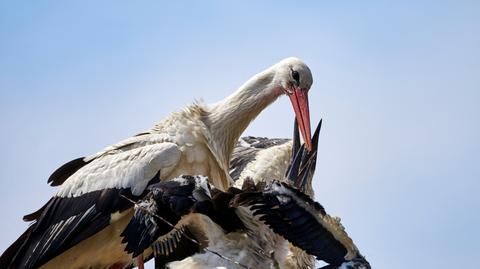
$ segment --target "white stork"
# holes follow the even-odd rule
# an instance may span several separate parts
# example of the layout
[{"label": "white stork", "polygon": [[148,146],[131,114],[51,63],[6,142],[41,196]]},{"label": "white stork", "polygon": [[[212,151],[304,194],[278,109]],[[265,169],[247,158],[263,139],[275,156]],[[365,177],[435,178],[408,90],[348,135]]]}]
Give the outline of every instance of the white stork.
[{"label": "white stork", "polygon": [[[229,207],[229,202],[241,189],[258,188],[270,184],[276,179],[284,179],[288,168],[287,180],[292,184],[311,190],[311,181],[314,172],[319,133],[321,125],[319,123],[312,140],[312,152],[304,152],[305,145],[300,147],[298,128],[295,128],[294,141],[287,139],[271,139],[255,137],[243,137],[235,148],[231,163],[231,175],[236,181],[237,188],[230,188],[227,193],[215,191],[212,200],[212,205],[197,203],[194,212],[185,211],[185,205],[192,206],[193,200],[178,197],[189,197],[188,193],[169,189],[173,183],[158,183],[148,188],[152,191],[139,204],[134,217],[122,234],[124,241],[128,243],[126,250],[135,256],[140,255],[152,244],[155,251],[156,268],[168,264],[168,268],[212,268],[223,266],[234,268],[245,266],[252,268],[275,268],[277,264],[281,268],[312,268],[314,261],[313,257],[294,246],[253,216],[253,212],[245,208],[233,210]],[[201,246],[192,243],[183,233],[188,233],[187,236],[197,238]],[[170,213],[169,207],[164,205],[166,200],[175,213]],[[165,220],[177,228],[173,229],[161,220]],[[210,251],[198,253],[207,246]],[[229,258],[220,260],[218,254]],[[173,244],[173,248],[168,244]]]},{"label": "white stork", "polygon": [[[292,141],[285,139],[273,139],[250,137],[243,138],[240,143],[246,146],[237,146],[232,161],[232,176],[247,173],[243,180],[242,189],[231,188],[226,192],[216,190],[206,191],[201,177],[184,176],[169,182],[163,182],[149,186],[150,193],[136,205],[134,217],[122,234],[127,245],[126,250],[137,256],[150,246],[154,249],[155,268],[185,269],[230,268],[314,268],[315,264],[314,258],[328,262],[324,269],[371,269],[369,264],[346,233],[338,218],[328,215],[320,204],[313,201],[311,197],[303,193],[311,183],[316,161],[316,153],[320,123],[312,139],[313,147],[312,153],[303,151],[304,147],[299,147],[298,138],[293,141],[293,159],[284,145],[292,146]],[[269,178],[267,169],[280,167],[288,169],[286,184]],[[258,154],[263,151],[276,148],[272,153]],[[289,184],[299,186],[302,191],[289,186]],[[257,166],[247,167],[258,161]],[[277,173],[280,179],[284,177]]]},{"label": "white stork", "polygon": [[[287,58],[251,78],[234,93],[225,99],[213,105],[193,104],[181,111],[173,113],[148,131],[127,139],[90,156],[76,159],[63,165],[52,174],[48,181],[53,186],[59,186],[55,195],[39,210],[23,218],[34,223],[0,256],[0,268],[30,268],[34,267],[53,268],[125,268],[131,266],[134,261],[124,250],[120,234],[132,217],[132,205],[127,199],[137,200],[144,195],[146,186],[153,182],[171,179],[182,174],[204,175],[211,179],[214,186],[220,189],[225,189],[232,183],[228,173],[230,156],[236,141],[251,121],[266,107],[283,94],[288,95],[292,103],[301,133],[308,148],[311,149],[310,125],[308,101],[308,93],[313,81],[309,68],[297,58]],[[137,263],[143,266],[141,256]]]},{"label": "white stork", "polygon": [[[235,181],[234,185],[238,188],[242,188],[249,179],[256,185],[269,184],[274,180],[294,181],[298,178],[297,182],[289,182],[293,185],[297,184],[302,191],[313,198],[314,194],[312,182],[314,170],[306,171],[299,179],[297,175],[290,175],[284,176],[291,165],[299,165],[300,158],[296,160],[294,158],[298,155],[303,158],[305,162],[312,161],[310,168],[315,169],[318,141],[322,121],[320,121],[316,129],[312,140],[313,146],[313,150],[308,154],[303,155],[303,152],[298,153],[301,150],[298,129],[298,125],[294,123],[294,135],[293,140],[285,139],[258,137],[242,137],[234,150],[231,161],[230,174]],[[249,229],[249,236],[251,243],[242,247],[245,249],[252,249],[261,247],[263,252],[268,253],[272,253],[272,258],[266,261],[264,267],[274,268],[276,263],[282,268],[314,268],[315,262],[313,256],[309,255],[299,248],[294,246],[282,237],[274,233],[263,224],[256,222],[247,222],[253,225],[257,225],[257,227]],[[245,212],[245,218],[249,218],[250,212]]]},{"label": "white stork", "polygon": [[[346,232],[338,217],[331,217],[321,205],[299,190],[283,182],[273,181],[259,191],[247,192],[239,194],[229,203],[233,207],[248,207],[257,220],[268,226],[271,231],[287,240],[300,249],[313,256],[328,263],[325,269],[371,269],[370,264],[360,252]],[[289,264],[279,263],[280,268],[313,268],[314,264],[304,263]],[[292,258],[302,262],[298,257],[292,256]],[[245,224],[253,223],[248,220]],[[247,226],[247,230],[252,229]]]},{"label": "white stork", "polygon": [[[245,185],[254,188],[241,190],[231,187],[226,193],[215,189],[211,191],[205,187],[206,179],[198,176],[182,176],[168,182],[162,182],[149,186],[150,191],[147,196],[136,204],[134,216],[122,235],[128,252],[138,255],[150,246],[154,249],[155,261],[155,268],[187,268],[191,269],[228,267],[232,268],[313,268],[314,263],[289,265],[278,259],[278,253],[269,252],[260,245],[256,245],[257,249],[250,248],[246,249],[239,247],[243,245],[254,246],[248,240],[255,240],[242,235],[245,230],[250,234],[258,234],[257,226],[252,226],[252,222],[261,222],[266,228],[261,231],[268,232],[283,238],[294,245],[328,264],[325,268],[335,268],[370,269],[370,265],[360,253],[354,243],[348,236],[338,219],[327,214],[322,206],[303,193],[283,182],[273,181],[263,184],[256,184],[248,178]],[[253,218],[244,218],[239,208],[248,208],[253,214]],[[313,165],[311,161],[306,167]],[[272,240],[278,244],[278,240]],[[275,250],[282,248],[278,246]]]},{"label": "white stork", "polygon": [[[160,263],[170,262],[166,268],[175,269],[224,267],[229,268],[279,268],[284,269],[315,268],[315,258],[325,261],[330,264],[321,269],[370,269],[371,267],[344,230],[339,218],[328,215],[322,207],[313,201],[312,180],[315,166],[319,133],[321,125],[320,121],[312,140],[313,148],[311,152],[303,152],[303,147],[299,146],[298,129],[294,133],[294,140],[257,137],[242,137],[233,152],[231,163],[231,174],[237,188],[259,190],[260,192],[248,195],[243,199],[225,195],[219,199],[217,194],[213,196],[213,200],[221,204],[226,198],[236,200],[235,216],[228,216],[223,206],[215,206],[216,212],[204,212],[210,218],[197,214],[185,215],[173,231],[156,241],[156,254]],[[190,232],[190,237],[201,239],[199,245],[195,245],[182,235]],[[301,192],[273,179],[283,179],[286,183],[298,186]],[[244,227],[241,229],[231,223],[238,223],[238,218]],[[167,248],[170,244],[176,245],[173,252]],[[189,246],[190,252],[181,251],[184,246]],[[283,176],[288,169],[287,177]],[[200,251],[207,248],[211,251]],[[219,259],[218,255],[222,255],[223,259]]]},{"label": "white stork", "polygon": [[[285,139],[258,137],[242,137],[234,150],[231,161],[231,175],[235,182],[234,186],[245,188],[246,184],[261,186],[269,185],[274,186],[274,193],[290,197],[294,190],[284,184],[274,183],[274,179],[282,179],[286,183],[297,186],[300,191],[309,196],[304,196],[297,191],[302,198],[296,200],[299,205],[308,200],[306,208],[322,219],[324,227],[335,240],[330,241],[325,238],[320,240],[330,248],[342,248],[350,253],[343,252],[346,259],[325,250],[317,251],[308,250],[308,245],[289,243],[295,242],[301,232],[307,225],[295,225],[295,219],[288,220],[289,214],[298,215],[297,209],[283,210],[282,199],[278,199],[279,204],[273,204],[266,217],[262,222],[252,221],[249,211],[239,215],[245,224],[250,226],[247,231],[250,240],[248,244],[239,244],[238,247],[251,253],[256,253],[255,248],[261,248],[264,253],[271,253],[271,259],[263,261],[262,268],[315,268],[314,256],[331,264],[321,268],[330,269],[350,268],[355,269],[369,269],[370,265],[360,253],[346,233],[338,217],[333,217],[325,213],[323,208],[309,208],[313,203],[314,192],[312,186],[312,181],[316,162],[318,141],[322,122],[321,119],[312,138],[313,150],[305,153],[300,145],[297,124],[294,125],[294,140]],[[282,231],[274,228],[279,222],[269,222],[271,215],[275,216],[275,211],[283,216],[284,224],[288,223],[288,232]],[[313,236],[304,234],[312,246],[317,240]],[[253,201],[253,205],[271,202],[266,199],[262,201]],[[261,215],[265,213],[254,210],[254,215]],[[212,254],[205,253],[200,255],[208,256]],[[297,172],[303,169],[303,174]],[[288,169],[287,176],[283,176]],[[268,191],[261,194],[265,195]]]}]

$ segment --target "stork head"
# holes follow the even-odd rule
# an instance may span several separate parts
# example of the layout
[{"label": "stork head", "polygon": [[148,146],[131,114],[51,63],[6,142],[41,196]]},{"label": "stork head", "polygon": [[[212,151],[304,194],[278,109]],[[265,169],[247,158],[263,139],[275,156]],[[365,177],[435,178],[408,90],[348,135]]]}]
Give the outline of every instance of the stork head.
[{"label": "stork head", "polygon": [[289,97],[293,107],[297,121],[297,124],[307,149],[310,151],[312,150],[312,145],[310,121],[309,111],[308,92],[313,82],[312,74],[308,66],[299,59],[297,58],[291,57],[283,60],[272,67],[275,69],[275,76],[274,80],[283,93]]}]

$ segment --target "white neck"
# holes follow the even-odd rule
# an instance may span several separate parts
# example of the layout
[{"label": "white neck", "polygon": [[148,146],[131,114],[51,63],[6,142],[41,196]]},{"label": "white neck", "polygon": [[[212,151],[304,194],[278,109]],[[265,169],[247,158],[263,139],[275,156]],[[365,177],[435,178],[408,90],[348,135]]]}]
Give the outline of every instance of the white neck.
[{"label": "white neck", "polygon": [[230,96],[212,106],[206,123],[210,130],[217,152],[219,156],[227,167],[230,159],[230,156],[235,145],[240,136],[254,118],[264,109],[283,93],[282,89],[275,80],[275,71],[271,68],[256,75],[249,80]]}]

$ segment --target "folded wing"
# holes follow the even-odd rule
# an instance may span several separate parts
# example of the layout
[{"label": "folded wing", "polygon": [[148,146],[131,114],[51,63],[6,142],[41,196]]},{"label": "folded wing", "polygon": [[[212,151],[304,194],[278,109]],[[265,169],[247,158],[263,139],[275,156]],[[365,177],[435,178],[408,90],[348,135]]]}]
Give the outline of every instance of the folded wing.
[{"label": "folded wing", "polygon": [[53,173],[49,180],[52,185],[60,185],[58,192],[39,210],[23,218],[28,221],[34,221],[24,234],[5,251],[0,258],[0,268],[28,268],[37,267],[47,262],[68,249],[98,232],[110,224],[115,214],[121,214],[134,205],[129,200],[136,201],[146,193],[145,189],[148,184],[159,180],[160,170],[168,169],[176,164],[180,158],[180,152],[175,144],[166,142],[162,143],[154,143],[156,139],[151,137],[148,142],[139,138],[109,149],[89,158],[80,158],[66,164]]},{"label": "folded wing", "polygon": [[276,233],[282,236],[296,246],[304,250],[309,254],[314,255],[318,259],[337,266],[356,258],[360,255],[357,248],[344,230],[338,219],[329,216],[321,205],[315,202],[308,196],[284,183],[275,182],[263,192],[247,192],[238,195],[232,202],[232,207],[246,206]]}]

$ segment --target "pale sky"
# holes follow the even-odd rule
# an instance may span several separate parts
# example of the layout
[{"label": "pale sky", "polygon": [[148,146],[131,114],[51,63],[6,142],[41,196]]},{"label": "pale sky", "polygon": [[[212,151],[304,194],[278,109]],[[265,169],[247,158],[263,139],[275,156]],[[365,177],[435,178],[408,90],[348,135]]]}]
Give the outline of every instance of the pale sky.
[{"label": "pale sky", "polygon": [[[199,99],[209,103],[226,97],[252,75],[286,57],[295,56],[304,60],[311,68],[315,80],[310,95],[312,125],[322,118],[324,122],[319,145],[320,152],[315,181],[316,198],[330,214],[340,216],[347,231],[374,268],[469,268],[479,253],[480,189],[480,1],[470,1],[302,1],[217,1],[193,1],[183,4],[157,1],[0,1],[0,149],[0,213],[0,253],[28,227],[20,217],[39,208],[56,190],[46,184],[48,176],[59,166],[69,160],[92,153],[150,127],[171,112]],[[261,114],[247,130],[245,135],[291,137],[293,114],[288,98],[283,97]]]}]

